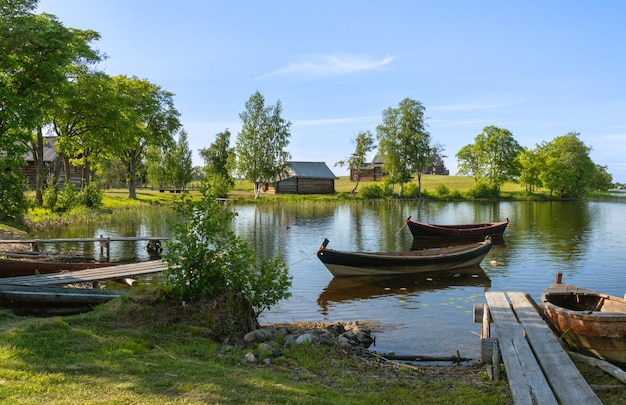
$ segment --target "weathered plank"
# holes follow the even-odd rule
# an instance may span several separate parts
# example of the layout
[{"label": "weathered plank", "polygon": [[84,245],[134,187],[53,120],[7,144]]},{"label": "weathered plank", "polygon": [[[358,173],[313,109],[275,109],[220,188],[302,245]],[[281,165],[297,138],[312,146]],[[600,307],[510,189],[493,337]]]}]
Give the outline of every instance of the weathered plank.
[{"label": "weathered plank", "polygon": [[10,284],[19,285],[40,286],[78,283],[109,280],[161,272],[167,269],[167,264],[160,260],[150,261],[128,264],[65,272],[29,276],[0,278],[0,284]]},{"label": "weathered plank", "polygon": [[509,292],[507,294],[511,301],[514,310],[526,333],[530,345],[555,395],[562,404],[601,404],[600,400],[580,373],[578,369],[559,343],[550,329],[537,311],[537,307],[534,301],[528,294],[520,292]]},{"label": "weathered plank", "polygon": [[525,337],[524,332],[503,292],[486,292],[485,295],[494,324],[512,395],[515,404],[557,404],[557,401]]}]

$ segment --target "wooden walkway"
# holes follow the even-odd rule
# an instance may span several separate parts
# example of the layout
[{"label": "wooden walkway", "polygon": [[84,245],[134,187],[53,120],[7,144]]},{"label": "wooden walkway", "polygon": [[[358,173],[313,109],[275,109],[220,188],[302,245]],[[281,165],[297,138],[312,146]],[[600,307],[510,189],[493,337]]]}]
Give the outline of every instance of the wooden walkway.
[{"label": "wooden walkway", "polygon": [[[493,364],[492,372],[497,378],[500,365],[500,353],[506,371],[513,398],[515,404],[577,404],[602,404],[538,312],[541,310],[528,294],[520,292],[486,292],[487,304],[475,311],[475,321],[483,323],[481,342],[481,356],[483,361]],[[495,327],[496,339],[491,338],[490,325],[492,321]]]},{"label": "wooden walkway", "polygon": [[100,246],[101,254],[105,249],[108,257],[110,250],[110,242],[141,241],[147,241],[146,250],[158,252],[161,250],[161,244],[163,240],[167,240],[167,237],[104,237],[102,236],[98,238],[69,238],[47,239],[6,239],[0,240],[0,244],[29,244],[33,252],[38,252],[41,245],[51,243],[98,243]]},{"label": "wooden walkway", "polygon": [[167,269],[167,264],[161,260],[143,262],[111,266],[90,269],[56,273],[17,277],[0,278],[0,285],[17,285],[39,287],[55,285],[61,285],[77,283],[94,282],[130,278],[142,275],[158,273]]}]

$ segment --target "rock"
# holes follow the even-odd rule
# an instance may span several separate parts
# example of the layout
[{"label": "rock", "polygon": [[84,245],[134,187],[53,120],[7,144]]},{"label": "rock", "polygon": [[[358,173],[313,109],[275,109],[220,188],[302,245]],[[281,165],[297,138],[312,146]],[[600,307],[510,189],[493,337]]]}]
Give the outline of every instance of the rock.
[{"label": "rock", "polygon": [[257,361],[256,356],[251,352],[247,352],[241,361],[243,364],[254,363]]},{"label": "rock", "polygon": [[259,344],[258,349],[261,352],[270,352],[274,350],[274,349],[271,345],[264,342]]},{"label": "rock", "polygon": [[307,332],[299,336],[295,339],[296,344],[300,344],[308,342],[313,342],[313,336],[312,334]]}]

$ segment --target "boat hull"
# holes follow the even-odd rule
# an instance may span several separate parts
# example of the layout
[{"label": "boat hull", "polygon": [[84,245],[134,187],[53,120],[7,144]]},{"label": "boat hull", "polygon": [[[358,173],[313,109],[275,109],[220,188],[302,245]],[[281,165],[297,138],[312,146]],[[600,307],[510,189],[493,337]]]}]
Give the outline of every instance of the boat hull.
[{"label": "boat hull", "polygon": [[328,249],[323,245],[317,253],[318,258],[333,275],[338,277],[355,276],[414,274],[454,269],[479,265],[491,248],[491,240],[487,238],[484,242],[450,247],[414,250],[407,252],[393,252],[389,253],[377,252],[351,252]]},{"label": "boat hull", "polygon": [[608,295],[566,284],[554,284],[543,293],[542,298],[545,313],[554,327],[568,345],[575,350],[589,353],[601,359],[622,365],[626,365],[626,301],[618,297]]},{"label": "boat hull", "polygon": [[9,259],[0,259],[0,278],[7,277],[14,277],[40,274],[57,273],[63,271],[68,271],[83,270],[93,268],[113,266],[118,263],[100,262],[68,262],[48,261]]},{"label": "boat hull", "polygon": [[488,236],[493,238],[502,236],[508,226],[509,220],[499,222],[468,224],[442,225],[425,223],[413,221],[408,217],[406,223],[414,238],[441,238],[464,239],[482,239]]}]

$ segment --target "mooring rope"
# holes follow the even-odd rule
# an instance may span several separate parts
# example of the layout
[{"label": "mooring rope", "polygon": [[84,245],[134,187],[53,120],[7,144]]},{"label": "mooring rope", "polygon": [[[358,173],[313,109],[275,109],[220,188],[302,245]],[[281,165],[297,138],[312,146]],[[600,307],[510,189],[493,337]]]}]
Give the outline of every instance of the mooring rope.
[{"label": "mooring rope", "polygon": [[305,257],[304,258],[297,261],[287,266],[290,267],[303,261],[304,261],[317,254],[317,251],[313,253],[312,254]]}]

